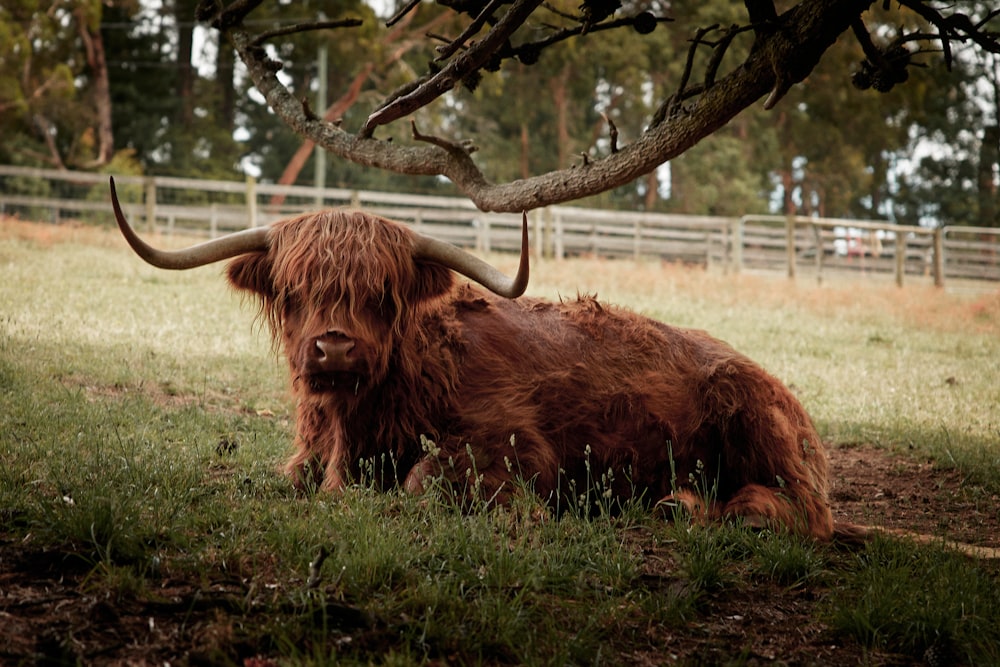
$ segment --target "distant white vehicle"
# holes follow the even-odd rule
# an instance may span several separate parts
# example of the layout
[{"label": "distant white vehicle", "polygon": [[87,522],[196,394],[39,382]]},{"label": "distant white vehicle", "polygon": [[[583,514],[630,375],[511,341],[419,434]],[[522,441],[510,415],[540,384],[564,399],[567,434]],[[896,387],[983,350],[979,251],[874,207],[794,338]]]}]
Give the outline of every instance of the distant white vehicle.
[{"label": "distant white vehicle", "polygon": [[834,227],[835,238],[833,244],[834,252],[837,256],[850,257],[880,256],[883,251],[883,242],[895,241],[895,232],[883,230],[874,230],[868,231],[850,227]]}]

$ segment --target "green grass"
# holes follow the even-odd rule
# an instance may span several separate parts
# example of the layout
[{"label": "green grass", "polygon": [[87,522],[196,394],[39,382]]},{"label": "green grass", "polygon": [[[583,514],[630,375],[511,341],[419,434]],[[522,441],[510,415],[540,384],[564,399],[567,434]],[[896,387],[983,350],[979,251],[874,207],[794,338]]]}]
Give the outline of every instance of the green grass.
[{"label": "green grass", "polygon": [[879,540],[858,556],[845,578],[845,585],[837,590],[828,603],[828,615],[835,632],[872,647],[884,648],[907,655],[922,656],[930,649],[942,650],[946,656],[938,664],[997,664],[1000,659],[1000,631],[996,624],[996,610],[1000,604],[1000,593],[995,578],[970,569],[966,561],[953,553],[938,549],[914,549],[908,543]]},{"label": "green grass", "polygon": [[[66,555],[83,573],[79,586],[127,608],[173,609],[164,588],[181,588],[174,616],[189,649],[211,634],[200,658],[235,663],[258,654],[293,664],[596,664],[622,664],[675,652],[697,662],[706,624],[737,597],[795,600],[805,591],[817,600],[811,620],[859,651],[896,652],[918,659],[932,646],[974,665],[1000,662],[1000,576],[995,570],[930,546],[884,540],[854,552],[734,526],[703,528],[659,521],[631,509],[620,518],[550,517],[527,495],[505,510],[462,514],[439,495],[417,498],[352,486],[341,498],[299,495],[277,471],[289,450],[292,428],[284,364],[274,358],[266,335],[254,330],[251,311],[226,290],[219,266],[174,274],[144,266],[111,237],[91,230],[49,239],[50,229],[0,226],[0,544]],[[872,443],[932,457],[942,466],[958,468],[987,495],[1000,492],[1000,302],[991,296],[952,297],[921,288],[824,288],[750,276],[727,277],[628,262],[569,262],[534,266],[531,293],[552,296],[586,290],[676,324],[707,329],[757,359],[797,391],[827,440],[837,443]],[[746,647],[735,643],[712,660],[747,662]],[[328,554],[315,573],[309,570],[320,552]]]}]

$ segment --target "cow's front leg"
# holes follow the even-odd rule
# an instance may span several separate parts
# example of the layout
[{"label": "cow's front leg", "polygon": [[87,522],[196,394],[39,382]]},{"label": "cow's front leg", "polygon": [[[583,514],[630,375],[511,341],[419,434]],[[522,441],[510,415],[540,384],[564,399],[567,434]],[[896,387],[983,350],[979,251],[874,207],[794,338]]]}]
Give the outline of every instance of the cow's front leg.
[{"label": "cow's front leg", "polygon": [[426,492],[439,468],[439,464],[429,456],[417,462],[409,472],[406,477],[403,483],[403,488],[406,493],[414,495],[421,495]]},{"label": "cow's front leg", "polygon": [[332,456],[324,462],[323,457],[308,448],[302,447],[297,450],[284,467],[285,474],[289,476],[296,489],[301,492],[311,492],[317,489],[326,492],[337,492],[342,491],[345,485],[342,471],[343,463],[340,457]]},{"label": "cow's front leg", "polygon": [[411,469],[404,480],[403,487],[406,492],[419,494],[424,492],[436,483],[454,500],[463,507],[468,509],[483,504],[491,506],[508,504],[515,489],[512,467],[488,448],[475,448],[468,444],[460,445],[456,442],[437,446]]}]

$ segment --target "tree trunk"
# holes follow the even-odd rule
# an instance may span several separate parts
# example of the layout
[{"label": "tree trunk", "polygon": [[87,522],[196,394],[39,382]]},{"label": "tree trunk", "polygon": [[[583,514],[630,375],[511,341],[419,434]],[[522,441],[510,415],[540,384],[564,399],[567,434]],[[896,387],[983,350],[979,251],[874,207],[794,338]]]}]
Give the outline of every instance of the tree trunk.
[{"label": "tree trunk", "polygon": [[49,119],[40,113],[36,113],[33,117],[34,122],[40,133],[49,151],[48,161],[56,168],[61,170],[66,168],[55,142],[54,136],[56,132],[55,128]]},{"label": "tree trunk", "polygon": [[570,71],[570,65],[566,64],[559,75],[551,79],[553,101],[556,112],[557,124],[557,144],[558,168],[565,168],[569,166],[569,157],[571,149],[571,139],[568,127],[568,112],[569,96],[567,90],[567,83]]},{"label": "tree trunk", "polygon": [[217,110],[218,124],[231,132],[235,125],[235,104],[234,73],[235,53],[228,41],[223,35],[219,35],[219,42],[217,47],[216,66],[216,84],[219,96],[217,104]]},{"label": "tree trunk", "polygon": [[994,169],[1000,164],[1000,127],[993,125],[984,128],[979,157],[978,174],[978,225],[989,227],[997,226],[1000,222],[998,215],[998,188]]},{"label": "tree trunk", "polygon": [[644,211],[652,211],[659,197],[659,180],[657,170],[653,170],[646,175],[646,190],[644,198]]},{"label": "tree trunk", "polygon": [[174,11],[174,17],[178,32],[178,46],[176,88],[177,101],[179,105],[177,109],[177,121],[184,127],[192,127],[194,119],[194,71],[191,63],[193,47],[194,15],[195,2],[191,0],[175,0]]},{"label": "tree trunk", "polygon": [[527,178],[531,177],[529,156],[530,142],[530,135],[527,123],[522,123],[520,135],[520,178]]},{"label": "tree trunk", "polygon": [[782,170],[780,175],[783,188],[783,207],[785,215],[793,215],[797,213],[793,197],[793,190],[794,184],[791,164],[787,169]]},{"label": "tree trunk", "polygon": [[84,8],[77,8],[76,17],[79,33],[84,46],[93,84],[93,99],[97,120],[97,150],[94,160],[83,166],[90,168],[99,167],[110,163],[114,153],[114,139],[112,125],[112,109],[108,71],[106,61],[103,38],[99,28],[91,31]]}]

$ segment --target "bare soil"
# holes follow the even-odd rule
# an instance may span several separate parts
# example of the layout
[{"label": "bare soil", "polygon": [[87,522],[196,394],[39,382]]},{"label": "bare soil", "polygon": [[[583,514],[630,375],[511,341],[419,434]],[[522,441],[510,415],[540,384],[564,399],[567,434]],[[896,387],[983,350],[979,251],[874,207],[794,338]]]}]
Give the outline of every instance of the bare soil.
[{"label": "bare soil", "polygon": [[[119,592],[114,596],[92,583],[93,565],[70,553],[35,548],[27,541],[0,532],[0,664],[102,664],[113,665],[216,664],[233,662],[255,667],[277,664],[271,657],[281,652],[268,644],[265,629],[280,605],[247,605],[249,583],[217,573],[204,573],[197,581],[164,577],[156,587],[135,595]],[[636,628],[609,661],[640,665],[673,664],[717,664],[742,651],[746,664],[911,664],[911,658],[869,652],[852,642],[835,639],[815,613],[822,592],[809,587],[788,588],[767,584],[743,586],[714,593],[695,621],[676,628],[658,624]],[[902,529],[985,547],[1000,548],[1000,497],[967,486],[957,472],[938,469],[929,462],[893,455],[867,445],[831,450],[833,501],[837,520]],[[392,639],[388,631],[349,604],[334,604],[325,611],[343,636],[351,638],[353,650],[368,650],[375,659]],[[668,553],[649,554],[648,570],[656,571],[658,558],[670,558]],[[0,515],[0,526],[16,523],[17,517]],[[249,625],[258,625],[257,632],[245,632]]]}]

